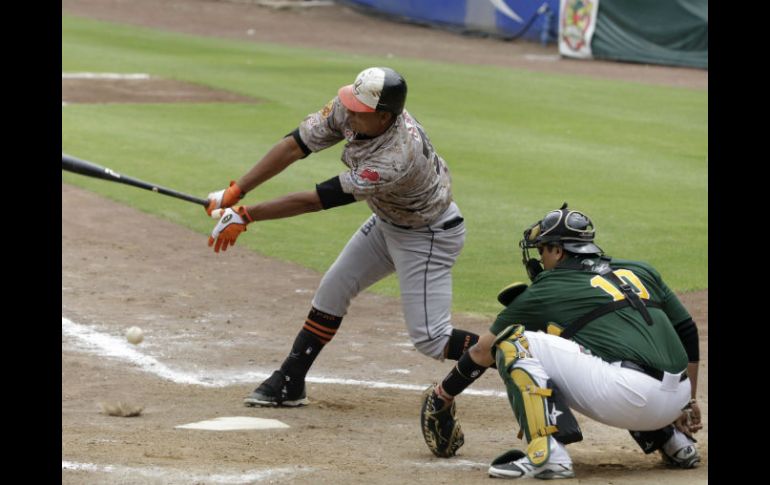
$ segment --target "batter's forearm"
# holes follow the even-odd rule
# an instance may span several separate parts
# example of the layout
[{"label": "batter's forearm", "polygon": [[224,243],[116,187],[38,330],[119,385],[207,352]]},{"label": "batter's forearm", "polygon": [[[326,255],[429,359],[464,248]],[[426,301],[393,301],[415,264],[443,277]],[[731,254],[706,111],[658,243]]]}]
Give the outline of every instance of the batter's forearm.
[{"label": "batter's forearm", "polygon": [[246,210],[253,221],[286,218],[310,212],[320,211],[323,207],[316,191],[309,191],[290,194],[273,200],[246,207]]},{"label": "batter's forearm", "polygon": [[271,148],[254,167],[236,182],[243,192],[247,193],[287,168],[290,164],[304,156],[303,152],[293,137],[290,136],[283,139]]}]

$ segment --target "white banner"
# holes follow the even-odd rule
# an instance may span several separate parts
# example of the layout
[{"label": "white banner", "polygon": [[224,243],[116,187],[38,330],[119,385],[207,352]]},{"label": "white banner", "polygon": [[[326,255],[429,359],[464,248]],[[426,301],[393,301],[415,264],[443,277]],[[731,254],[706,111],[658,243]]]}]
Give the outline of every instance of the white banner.
[{"label": "white banner", "polygon": [[559,51],[562,56],[592,59],[591,42],[595,30],[599,0],[560,0],[559,39]]}]

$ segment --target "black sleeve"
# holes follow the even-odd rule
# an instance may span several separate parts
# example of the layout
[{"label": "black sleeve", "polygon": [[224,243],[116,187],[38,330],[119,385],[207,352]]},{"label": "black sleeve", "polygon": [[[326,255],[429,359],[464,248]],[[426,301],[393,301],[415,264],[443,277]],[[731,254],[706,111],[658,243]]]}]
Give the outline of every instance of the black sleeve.
[{"label": "black sleeve", "polygon": [[299,128],[296,129],[289,133],[284,137],[292,136],[300,147],[304,154],[304,158],[308,156],[312,152],[306,145],[301,138],[299,132]]},{"label": "black sleeve", "polygon": [[681,322],[674,327],[678,335],[680,340],[685,348],[689,362],[699,362],[699,340],[697,327],[694,321],[691,318]]},{"label": "black sleeve", "polygon": [[339,175],[334,177],[316,185],[316,190],[320,198],[323,209],[327,209],[352,203],[356,201],[353,195],[343,192],[339,178]]}]

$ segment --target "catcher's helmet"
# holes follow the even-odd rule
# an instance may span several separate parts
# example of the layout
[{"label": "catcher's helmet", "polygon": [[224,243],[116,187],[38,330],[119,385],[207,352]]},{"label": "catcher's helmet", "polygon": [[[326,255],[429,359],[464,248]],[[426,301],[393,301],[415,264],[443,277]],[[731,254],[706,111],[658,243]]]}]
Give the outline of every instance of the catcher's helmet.
[{"label": "catcher's helmet", "polygon": [[338,95],[343,105],[351,111],[360,112],[368,112],[381,111],[390,112],[397,115],[402,112],[405,102],[407,91],[407,86],[403,77],[392,69],[385,67],[372,67],[364,70],[358,74],[354,83],[339,88]]},{"label": "catcher's helmet", "polygon": [[595,230],[591,219],[583,213],[575,210],[569,210],[566,201],[560,209],[551,211],[542,219],[525,230],[522,239],[519,244],[523,255],[523,262],[532,280],[543,269],[539,262],[529,256],[529,250],[543,244],[556,244],[562,246],[567,252],[584,255],[596,254],[600,255],[604,253],[594,242]]}]

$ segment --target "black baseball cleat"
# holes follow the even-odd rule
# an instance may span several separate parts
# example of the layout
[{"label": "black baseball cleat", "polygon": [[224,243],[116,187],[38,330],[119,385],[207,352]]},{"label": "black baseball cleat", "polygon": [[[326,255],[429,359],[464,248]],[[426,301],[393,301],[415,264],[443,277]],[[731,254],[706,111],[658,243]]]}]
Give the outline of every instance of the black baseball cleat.
[{"label": "black baseball cleat", "polygon": [[248,397],[244,399],[244,404],[250,407],[259,406],[276,407],[280,406],[287,407],[297,407],[305,405],[309,402],[306,396],[306,392],[304,379],[296,381],[278,369],[267,379],[254,390]]}]

